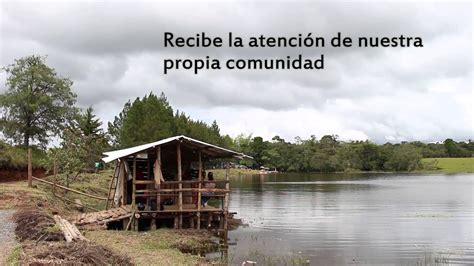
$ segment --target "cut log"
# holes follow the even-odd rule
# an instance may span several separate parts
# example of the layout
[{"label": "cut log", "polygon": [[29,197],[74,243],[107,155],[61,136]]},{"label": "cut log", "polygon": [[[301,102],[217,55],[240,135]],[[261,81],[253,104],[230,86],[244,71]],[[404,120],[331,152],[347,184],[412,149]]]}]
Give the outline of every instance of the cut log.
[{"label": "cut log", "polygon": [[54,215],[53,218],[60,229],[62,231],[65,238],[66,242],[71,242],[77,240],[89,241],[80,233],[80,232],[75,225],[70,223],[66,220],[62,218],[58,215]]},{"label": "cut log", "polygon": [[61,217],[57,215],[54,215],[53,218],[58,226],[59,226],[60,230],[62,231],[65,238],[66,242],[72,242],[73,238],[72,234],[71,233],[68,229],[64,224]]}]

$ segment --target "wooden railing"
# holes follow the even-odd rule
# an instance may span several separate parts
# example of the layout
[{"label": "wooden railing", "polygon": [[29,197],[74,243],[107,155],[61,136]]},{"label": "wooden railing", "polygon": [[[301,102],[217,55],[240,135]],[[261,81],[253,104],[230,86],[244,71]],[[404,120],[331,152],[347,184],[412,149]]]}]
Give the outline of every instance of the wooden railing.
[{"label": "wooden railing", "polygon": [[32,176],[31,175],[31,179],[42,183],[47,184],[52,186],[53,196],[57,197],[65,201],[72,203],[76,205],[79,205],[85,208],[95,211],[99,211],[98,209],[88,206],[78,202],[59,195],[56,193],[56,189],[58,188],[71,192],[84,196],[92,198],[99,200],[107,200],[107,198],[90,194],[74,189],[70,188],[60,185],[55,182],[52,182]]},{"label": "wooden railing", "polygon": [[57,197],[63,200],[74,204],[94,211],[98,211],[98,209],[85,205],[77,201],[74,201],[65,197],[61,196],[56,193],[57,188],[61,189],[81,195],[99,200],[107,200],[107,198],[90,194],[74,189],[64,186],[57,184],[57,179],[58,169],[56,161],[54,161],[53,170],[53,174],[54,182],[52,182],[32,176],[32,151],[29,147],[27,156],[28,166],[27,170],[28,172],[28,187],[32,187],[33,180],[35,180],[45,184],[52,185],[52,190],[53,196]]}]

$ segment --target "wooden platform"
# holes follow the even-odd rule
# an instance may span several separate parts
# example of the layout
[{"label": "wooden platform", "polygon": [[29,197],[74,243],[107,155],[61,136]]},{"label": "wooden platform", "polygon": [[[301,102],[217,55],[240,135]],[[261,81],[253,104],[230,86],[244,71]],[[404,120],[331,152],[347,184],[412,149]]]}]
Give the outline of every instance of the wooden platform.
[{"label": "wooden platform", "polygon": [[[116,221],[131,217],[132,213],[131,207],[132,206],[128,205],[117,208],[95,212],[81,214],[73,218],[72,222],[77,225],[82,225],[97,224],[101,225],[109,222]],[[209,205],[201,208],[202,209],[198,210],[196,204],[183,204],[183,208],[180,212],[178,205],[170,205],[164,206],[164,209],[159,211],[137,211],[137,213],[150,214],[154,213],[160,215],[158,214],[183,213],[202,213],[206,212],[211,213],[221,213],[224,211],[220,208],[217,208]]]},{"label": "wooden platform", "polygon": [[124,219],[130,217],[132,214],[130,206],[122,206],[122,207],[105,210],[96,212],[86,213],[81,214],[75,217],[72,222],[77,225],[98,224],[104,224],[110,222]]}]

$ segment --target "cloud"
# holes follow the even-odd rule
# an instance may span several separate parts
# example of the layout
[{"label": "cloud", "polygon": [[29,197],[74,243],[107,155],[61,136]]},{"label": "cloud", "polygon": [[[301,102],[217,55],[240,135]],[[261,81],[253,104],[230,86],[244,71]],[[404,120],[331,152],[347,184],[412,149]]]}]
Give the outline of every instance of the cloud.
[{"label": "cloud", "polygon": [[[185,111],[194,118],[210,122],[215,119],[220,123],[222,132],[234,135],[244,132],[269,138],[276,134],[290,140],[296,136],[307,137],[311,135],[337,134],[343,139],[370,139],[378,142],[411,140],[438,141],[450,137],[464,141],[473,137],[472,36],[472,5],[468,3],[304,3],[277,3],[195,2],[160,3],[142,2],[53,2],[48,4],[17,1],[4,1],[0,8],[0,64],[5,65],[22,56],[33,54],[49,55],[47,61],[59,74],[72,78],[80,107],[93,105],[102,119],[109,120],[119,113],[125,102],[150,92],[164,92],[174,107]],[[310,33],[330,38],[340,31],[344,36],[420,36],[424,41],[424,48],[250,48],[163,48],[163,31],[169,31],[181,36],[192,36],[201,32],[214,36],[225,36],[231,31],[244,37],[263,34],[267,36],[294,36]],[[243,71],[217,70],[202,71],[198,76],[187,70],[174,70],[168,75],[163,74],[163,58],[202,58],[208,56],[222,60],[229,58],[276,58],[302,54],[307,57],[316,56],[325,53],[325,69],[308,71],[282,70]],[[1,73],[0,80],[5,81],[5,74]]]}]

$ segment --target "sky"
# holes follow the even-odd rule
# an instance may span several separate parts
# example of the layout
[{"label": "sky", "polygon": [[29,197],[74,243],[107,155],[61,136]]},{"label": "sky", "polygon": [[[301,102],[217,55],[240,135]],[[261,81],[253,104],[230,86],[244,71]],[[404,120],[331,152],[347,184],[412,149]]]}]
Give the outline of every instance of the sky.
[{"label": "sky", "polygon": [[[291,142],[297,135],[303,139],[314,135],[318,138],[327,134],[336,134],[342,140],[368,140],[380,143],[420,140],[426,142],[442,141],[447,138],[463,141],[474,138],[474,116],[472,16],[473,7],[471,2],[445,3],[317,2],[219,2],[83,1],[59,1],[46,3],[19,1],[0,1],[0,65],[4,66],[13,63],[14,59],[33,54],[47,56],[47,64],[55,68],[60,75],[71,79],[81,107],[93,106],[104,125],[122,110],[124,103],[152,92],[156,94],[164,92],[173,107],[196,119],[208,122],[217,121],[223,134],[235,136],[242,133],[271,139],[275,134]],[[272,36],[294,36],[298,34],[331,37],[340,32],[345,36],[378,36],[397,37],[403,35],[423,38],[424,48],[227,48],[165,48],[163,37],[165,31],[186,37],[205,32],[211,36],[227,36],[228,31],[243,37],[263,35]],[[203,70],[197,76],[190,70],[175,70],[163,75],[163,60],[169,58],[204,58],[208,56],[224,60],[230,58],[282,58],[300,54],[310,58],[325,54],[325,70],[261,70],[257,71]],[[5,91],[6,73],[0,74],[0,93]]]}]

